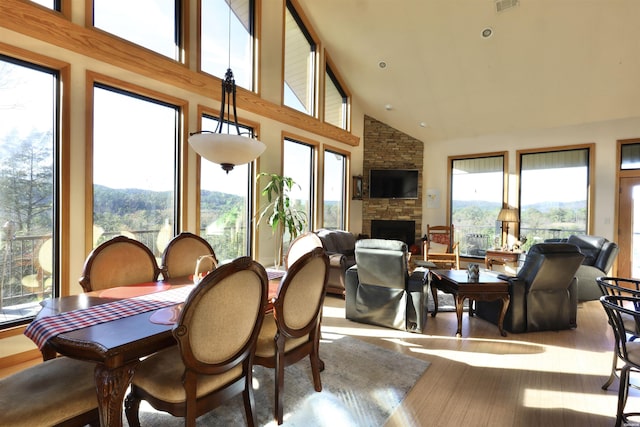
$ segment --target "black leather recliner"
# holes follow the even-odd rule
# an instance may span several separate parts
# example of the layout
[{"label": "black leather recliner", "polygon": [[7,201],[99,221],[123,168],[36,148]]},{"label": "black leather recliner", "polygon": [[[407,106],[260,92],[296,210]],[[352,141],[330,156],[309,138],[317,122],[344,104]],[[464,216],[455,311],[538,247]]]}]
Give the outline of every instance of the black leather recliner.
[{"label": "black leather recliner", "polygon": [[419,267],[409,276],[408,269],[407,245],[402,241],[378,239],[364,239],[356,242],[355,251],[356,265],[347,270],[345,281],[345,296],[346,318],[354,321],[414,332],[422,332],[426,323],[427,315],[426,301],[428,297],[427,270]]},{"label": "black leather recliner", "polygon": [[568,238],[567,243],[575,244],[580,250],[585,257],[584,261],[577,271],[576,276],[578,279],[578,301],[598,300],[602,295],[601,291],[596,281],[597,277],[607,276],[619,252],[619,246],[603,237],[587,235],[573,235]]},{"label": "black leather recliner", "polygon": [[[565,243],[540,243],[532,246],[526,256],[524,264],[515,277],[509,279],[510,304],[504,319],[504,329],[513,333],[568,329],[577,327],[577,295],[578,281],[575,275],[584,258],[576,245]],[[497,325],[503,302],[490,301],[476,301],[476,315]]]}]

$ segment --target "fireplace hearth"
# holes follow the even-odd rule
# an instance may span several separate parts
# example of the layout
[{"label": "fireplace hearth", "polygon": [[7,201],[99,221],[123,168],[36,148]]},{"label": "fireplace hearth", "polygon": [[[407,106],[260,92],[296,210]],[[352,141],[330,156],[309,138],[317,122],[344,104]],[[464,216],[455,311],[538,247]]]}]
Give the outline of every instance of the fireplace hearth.
[{"label": "fireplace hearth", "polygon": [[371,237],[374,238],[392,240],[399,240],[405,242],[409,247],[415,244],[416,237],[415,236],[415,221],[395,220],[371,220]]}]

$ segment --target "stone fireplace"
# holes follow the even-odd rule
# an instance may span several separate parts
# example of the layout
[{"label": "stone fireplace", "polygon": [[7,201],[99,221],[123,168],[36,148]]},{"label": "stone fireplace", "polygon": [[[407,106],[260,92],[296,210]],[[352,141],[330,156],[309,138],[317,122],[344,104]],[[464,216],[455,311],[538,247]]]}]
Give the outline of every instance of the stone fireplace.
[{"label": "stone fireplace", "polygon": [[374,238],[392,240],[397,240],[405,242],[410,247],[415,244],[415,236],[416,230],[415,225],[415,221],[401,220],[371,220],[371,237]]}]

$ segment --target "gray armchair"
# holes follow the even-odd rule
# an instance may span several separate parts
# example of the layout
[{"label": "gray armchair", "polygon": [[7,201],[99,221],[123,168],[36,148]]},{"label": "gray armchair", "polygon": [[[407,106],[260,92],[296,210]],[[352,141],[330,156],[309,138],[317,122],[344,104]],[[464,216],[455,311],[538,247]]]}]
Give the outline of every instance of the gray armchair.
[{"label": "gray armchair", "polygon": [[617,244],[602,237],[587,235],[571,235],[566,242],[577,246],[585,257],[576,274],[578,281],[578,301],[597,300],[603,295],[596,281],[597,277],[607,276],[619,252],[619,248]]},{"label": "gray armchair", "polygon": [[419,267],[409,276],[408,267],[407,245],[402,241],[378,239],[364,239],[356,242],[355,251],[356,265],[347,270],[345,281],[345,296],[346,318],[354,321],[414,332],[422,332],[426,323],[427,315],[426,304],[427,294],[427,270]]},{"label": "gray armchair", "polygon": [[[575,276],[584,258],[576,245],[565,243],[542,243],[532,246],[527,255],[523,266],[515,277],[507,278],[510,283],[509,289],[510,301],[503,325],[505,329],[513,333],[517,333],[537,331],[570,329],[577,327],[577,292],[578,282]],[[493,301],[476,301],[476,316],[497,324],[502,308],[502,303]]]}]

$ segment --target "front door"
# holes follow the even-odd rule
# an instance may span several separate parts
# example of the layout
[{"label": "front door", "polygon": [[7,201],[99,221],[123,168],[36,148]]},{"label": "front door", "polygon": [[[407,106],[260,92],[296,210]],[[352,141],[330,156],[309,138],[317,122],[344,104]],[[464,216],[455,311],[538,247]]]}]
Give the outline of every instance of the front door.
[{"label": "front door", "polygon": [[627,277],[640,278],[640,177],[620,177],[620,192],[618,216],[618,242],[620,249],[618,257],[618,265],[617,276],[622,277]]}]

